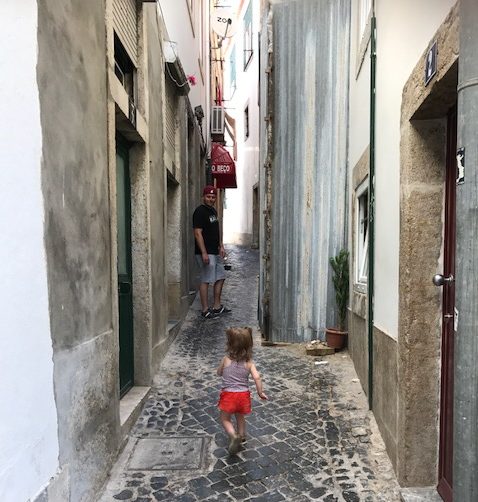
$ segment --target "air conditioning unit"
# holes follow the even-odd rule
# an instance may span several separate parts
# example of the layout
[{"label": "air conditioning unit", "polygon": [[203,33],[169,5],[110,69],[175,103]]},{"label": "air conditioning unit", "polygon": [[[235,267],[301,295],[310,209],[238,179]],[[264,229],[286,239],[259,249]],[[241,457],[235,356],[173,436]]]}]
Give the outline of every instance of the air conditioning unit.
[{"label": "air conditioning unit", "polygon": [[211,112],[211,134],[224,134],[225,114],[224,107],[220,106],[213,106]]}]

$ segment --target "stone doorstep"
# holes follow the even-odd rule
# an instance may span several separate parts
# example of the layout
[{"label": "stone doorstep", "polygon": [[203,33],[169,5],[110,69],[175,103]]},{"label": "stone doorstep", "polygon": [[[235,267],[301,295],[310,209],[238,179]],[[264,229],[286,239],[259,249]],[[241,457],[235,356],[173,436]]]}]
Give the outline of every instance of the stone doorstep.
[{"label": "stone doorstep", "polygon": [[401,498],[401,502],[443,502],[442,498],[439,495],[435,487],[422,487],[418,488],[405,488],[401,489],[400,494]]},{"label": "stone doorstep", "polygon": [[291,343],[285,342],[275,342],[262,339],[261,342],[261,346],[270,347],[287,347],[291,345]]},{"label": "stone doorstep", "polygon": [[145,402],[151,387],[141,386],[133,386],[120,401],[120,415],[121,435],[122,441],[126,441],[129,433],[141,412],[144,402]]},{"label": "stone doorstep", "polygon": [[308,355],[315,356],[319,356],[330,355],[335,353],[335,349],[327,346],[328,345],[322,344],[314,344],[306,346],[306,354]]}]

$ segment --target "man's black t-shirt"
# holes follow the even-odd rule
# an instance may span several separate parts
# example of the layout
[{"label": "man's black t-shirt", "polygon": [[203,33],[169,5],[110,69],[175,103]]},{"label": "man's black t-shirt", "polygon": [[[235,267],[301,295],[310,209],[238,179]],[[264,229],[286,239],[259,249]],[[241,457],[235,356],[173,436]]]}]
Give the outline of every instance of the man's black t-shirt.
[{"label": "man's black t-shirt", "polygon": [[[217,213],[214,207],[212,207],[202,204],[196,208],[193,214],[193,228],[201,228],[206,249],[208,254],[216,255],[219,254],[219,222],[217,217]],[[201,254],[201,251],[195,240],[195,254]]]}]

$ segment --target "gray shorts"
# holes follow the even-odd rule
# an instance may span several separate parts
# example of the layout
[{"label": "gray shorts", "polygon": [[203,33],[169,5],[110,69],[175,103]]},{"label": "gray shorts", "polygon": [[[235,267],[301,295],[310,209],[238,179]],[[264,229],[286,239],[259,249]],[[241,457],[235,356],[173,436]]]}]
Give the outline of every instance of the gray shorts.
[{"label": "gray shorts", "polygon": [[225,279],[225,274],[223,258],[219,255],[213,255],[209,254],[209,264],[204,264],[201,255],[195,255],[197,263],[200,269],[200,279],[201,283],[206,283],[213,284],[218,281]]}]

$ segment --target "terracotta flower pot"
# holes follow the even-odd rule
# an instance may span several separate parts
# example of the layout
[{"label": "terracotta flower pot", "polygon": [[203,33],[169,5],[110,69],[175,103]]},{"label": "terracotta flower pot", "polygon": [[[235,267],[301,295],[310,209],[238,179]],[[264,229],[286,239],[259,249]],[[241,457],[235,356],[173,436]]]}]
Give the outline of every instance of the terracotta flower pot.
[{"label": "terracotta flower pot", "polygon": [[325,328],[326,338],[326,342],[329,347],[339,350],[344,347],[347,339],[348,332],[341,331],[337,329],[333,328]]}]

